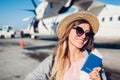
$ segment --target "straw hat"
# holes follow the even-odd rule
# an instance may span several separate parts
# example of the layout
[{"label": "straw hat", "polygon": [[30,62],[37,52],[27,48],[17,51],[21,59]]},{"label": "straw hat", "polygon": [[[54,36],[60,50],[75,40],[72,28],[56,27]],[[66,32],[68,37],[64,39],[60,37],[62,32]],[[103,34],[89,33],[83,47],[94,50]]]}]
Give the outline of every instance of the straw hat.
[{"label": "straw hat", "polygon": [[66,31],[66,30],[70,23],[76,20],[84,19],[88,21],[91,25],[92,29],[95,35],[97,33],[99,26],[99,22],[96,16],[93,14],[89,12],[85,11],[79,11],[81,12],[76,12],[69,15],[64,18],[58,25],[56,29],[57,35],[59,39],[62,38]]}]

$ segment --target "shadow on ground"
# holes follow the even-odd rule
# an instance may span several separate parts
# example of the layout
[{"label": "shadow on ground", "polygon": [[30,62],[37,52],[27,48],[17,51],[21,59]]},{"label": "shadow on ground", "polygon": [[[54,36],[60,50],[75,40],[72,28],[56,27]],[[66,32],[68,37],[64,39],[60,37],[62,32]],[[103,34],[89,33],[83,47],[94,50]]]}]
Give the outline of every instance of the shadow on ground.
[{"label": "shadow on ground", "polygon": [[94,47],[97,48],[101,48],[114,49],[120,49],[120,44],[116,45],[112,44],[94,44]]},{"label": "shadow on ground", "polygon": [[19,46],[19,43],[17,42],[11,42],[7,41],[9,42],[0,42],[0,46],[4,46],[3,47],[7,46],[11,46],[11,45],[15,46]]},{"label": "shadow on ground", "polygon": [[47,57],[49,56],[49,53],[45,52],[37,52],[33,51],[33,52],[24,53],[25,55],[29,57],[37,60],[41,62],[42,61]]},{"label": "shadow on ground", "polygon": [[52,44],[50,45],[38,46],[27,47],[23,48],[29,50],[33,50],[46,49],[51,49],[55,47],[55,44]]},{"label": "shadow on ground", "polygon": [[39,40],[51,41],[58,41],[58,38],[54,38],[46,37],[48,38],[42,37],[36,38]]}]

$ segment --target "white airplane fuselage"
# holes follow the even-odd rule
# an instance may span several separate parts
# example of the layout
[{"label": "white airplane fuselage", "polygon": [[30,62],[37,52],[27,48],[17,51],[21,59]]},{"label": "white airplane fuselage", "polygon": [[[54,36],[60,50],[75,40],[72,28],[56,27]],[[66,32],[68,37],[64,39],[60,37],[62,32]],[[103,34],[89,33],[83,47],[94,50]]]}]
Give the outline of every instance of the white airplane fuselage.
[{"label": "white airplane fuselage", "polygon": [[100,24],[99,30],[95,36],[95,43],[99,43],[114,44],[120,44],[120,10],[119,12],[120,6],[106,5],[106,7],[102,10],[98,16],[98,17]]},{"label": "white airplane fuselage", "polygon": [[[120,8],[119,6],[110,5],[106,5],[106,7],[104,7],[102,11],[101,11],[97,17],[98,17],[100,24],[99,30],[95,36],[95,43],[106,44],[120,44],[120,10],[119,12]],[[56,37],[56,27],[59,21],[60,21],[67,15],[69,14],[67,13],[65,14],[61,14],[57,16],[52,17],[43,19],[43,21],[45,25],[48,28],[46,29],[41,21],[39,21],[38,28],[38,33],[34,33],[33,31],[29,34],[36,36],[42,36],[46,37],[44,36],[51,37]],[[77,12],[77,11],[78,10],[74,11]]]}]

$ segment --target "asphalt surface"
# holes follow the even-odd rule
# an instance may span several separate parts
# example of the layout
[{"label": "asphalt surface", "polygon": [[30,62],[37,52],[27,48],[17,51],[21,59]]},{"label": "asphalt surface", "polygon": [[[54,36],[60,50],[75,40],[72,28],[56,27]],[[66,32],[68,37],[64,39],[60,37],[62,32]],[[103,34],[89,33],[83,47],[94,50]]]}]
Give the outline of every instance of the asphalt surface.
[{"label": "asphalt surface", "polygon": [[[24,47],[21,47],[20,44],[21,38],[16,38],[14,39],[0,39],[0,80],[24,80],[27,74],[32,71],[39,65],[42,60],[48,56],[53,53],[55,45],[57,41],[57,39],[50,39],[42,38],[38,40],[34,40],[27,38],[25,38],[23,39],[24,43]],[[103,56],[103,65],[105,69],[108,78],[110,78],[107,80],[119,80],[120,78],[120,47],[118,46],[112,47],[107,46],[107,47],[103,45],[95,45],[96,48],[100,51]]]}]

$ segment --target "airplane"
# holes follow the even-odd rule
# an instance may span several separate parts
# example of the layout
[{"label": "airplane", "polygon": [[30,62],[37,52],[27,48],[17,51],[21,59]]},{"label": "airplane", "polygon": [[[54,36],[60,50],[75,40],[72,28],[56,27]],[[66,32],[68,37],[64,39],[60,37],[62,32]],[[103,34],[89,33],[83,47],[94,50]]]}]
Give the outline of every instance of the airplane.
[{"label": "airplane", "polygon": [[[35,8],[36,8],[34,12],[35,13],[35,17],[34,17],[32,22],[31,23],[28,27],[26,31],[29,33],[31,37],[31,38],[35,39],[39,36],[48,37],[57,37],[56,34],[56,27],[59,22],[66,16],[69,14],[80,11],[85,10],[91,12],[97,16],[99,20],[100,24],[100,26],[99,30],[95,36],[95,43],[102,44],[120,44],[120,35],[119,31],[120,27],[119,28],[120,22],[120,10],[119,12],[120,6],[111,4],[106,4],[96,0],[42,0],[38,6],[35,4],[34,0],[32,0],[32,4],[33,3]],[[24,36],[25,32],[23,30],[21,35]]]}]

